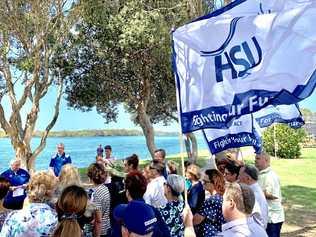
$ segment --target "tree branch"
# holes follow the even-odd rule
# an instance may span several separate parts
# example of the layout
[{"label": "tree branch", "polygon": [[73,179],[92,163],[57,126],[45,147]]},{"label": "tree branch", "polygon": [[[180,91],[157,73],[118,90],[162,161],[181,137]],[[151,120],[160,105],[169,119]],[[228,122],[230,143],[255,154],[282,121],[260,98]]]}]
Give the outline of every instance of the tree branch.
[{"label": "tree branch", "polygon": [[0,121],[1,127],[8,135],[11,131],[11,127],[7,120],[6,121],[4,110],[2,105],[0,103]]},{"label": "tree branch", "polygon": [[64,80],[60,78],[59,86],[58,90],[57,99],[55,105],[55,111],[53,117],[51,121],[46,128],[41,138],[41,141],[39,145],[35,150],[30,158],[30,160],[34,160],[39,153],[43,150],[46,144],[46,140],[49,133],[52,128],[55,124],[58,118],[59,114],[59,109],[62,96]]}]

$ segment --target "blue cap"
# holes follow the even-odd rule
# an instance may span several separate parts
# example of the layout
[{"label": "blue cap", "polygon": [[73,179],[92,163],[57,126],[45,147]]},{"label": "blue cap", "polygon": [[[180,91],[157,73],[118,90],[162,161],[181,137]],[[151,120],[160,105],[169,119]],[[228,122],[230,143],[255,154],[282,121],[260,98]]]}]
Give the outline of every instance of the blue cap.
[{"label": "blue cap", "polygon": [[127,204],[121,204],[117,206],[114,210],[113,214],[115,219],[122,221],[123,221],[124,225],[129,231],[139,235],[144,235],[149,233],[152,232],[157,221],[155,214],[151,206],[147,205],[145,202],[141,201],[137,201],[133,200]]}]

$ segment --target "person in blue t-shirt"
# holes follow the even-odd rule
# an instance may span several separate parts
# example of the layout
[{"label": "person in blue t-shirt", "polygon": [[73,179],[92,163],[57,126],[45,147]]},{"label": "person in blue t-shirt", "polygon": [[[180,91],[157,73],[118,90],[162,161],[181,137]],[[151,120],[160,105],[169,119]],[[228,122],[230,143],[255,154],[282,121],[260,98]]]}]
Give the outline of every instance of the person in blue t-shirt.
[{"label": "person in blue t-shirt", "polygon": [[1,174],[1,177],[3,177],[7,179],[10,183],[11,184],[10,189],[3,202],[3,206],[8,209],[11,209],[18,210],[23,208],[24,199],[26,198],[26,193],[25,189],[29,181],[30,177],[29,173],[25,170],[20,168],[21,166],[21,160],[17,160],[15,159],[10,162],[10,168]]},{"label": "person in blue t-shirt", "polygon": [[71,158],[68,154],[65,154],[64,149],[64,145],[65,144],[61,143],[57,145],[57,154],[53,155],[50,162],[49,167],[54,173],[57,178],[59,176],[63,165],[72,163]]},{"label": "person in blue t-shirt", "polygon": [[103,151],[104,151],[101,144],[100,144],[98,148],[97,149],[97,156],[99,156],[103,157]]}]

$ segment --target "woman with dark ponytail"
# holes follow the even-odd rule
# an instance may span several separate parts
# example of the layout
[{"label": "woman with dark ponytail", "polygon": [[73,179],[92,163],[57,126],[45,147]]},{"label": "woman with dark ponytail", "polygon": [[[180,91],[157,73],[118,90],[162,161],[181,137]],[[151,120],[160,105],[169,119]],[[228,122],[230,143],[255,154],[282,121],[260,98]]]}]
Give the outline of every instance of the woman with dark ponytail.
[{"label": "woman with dark ponytail", "polygon": [[82,230],[79,223],[81,219],[82,219],[86,209],[88,198],[86,191],[81,187],[73,185],[64,189],[57,203],[56,208],[58,216],[58,220],[59,222],[56,228],[53,237],[82,237]]}]

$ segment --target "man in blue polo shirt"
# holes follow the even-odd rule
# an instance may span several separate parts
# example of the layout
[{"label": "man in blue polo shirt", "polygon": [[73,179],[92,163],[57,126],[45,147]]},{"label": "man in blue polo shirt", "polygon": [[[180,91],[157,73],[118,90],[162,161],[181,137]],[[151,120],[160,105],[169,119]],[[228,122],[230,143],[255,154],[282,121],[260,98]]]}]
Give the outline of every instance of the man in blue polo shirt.
[{"label": "man in blue polo shirt", "polygon": [[71,158],[68,154],[66,155],[64,151],[64,145],[65,144],[61,143],[57,145],[57,154],[53,156],[52,156],[49,167],[54,173],[57,178],[59,176],[63,165],[72,163]]},{"label": "man in blue polo shirt", "polygon": [[10,183],[11,184],[10,189],[8,193],[4,199],[3,206],[8,209],[11,209],[18,210],[23,208],[24,199],[26,198],[26,194],[25,189],[30,178],[30,177],[29,173],[25,170],[20,168],[21,166],[21,161],[19,160],[15,160],[15,159],[10,162],[10,168],[1,174],[1,177],[3,177],[7,179]]}]

